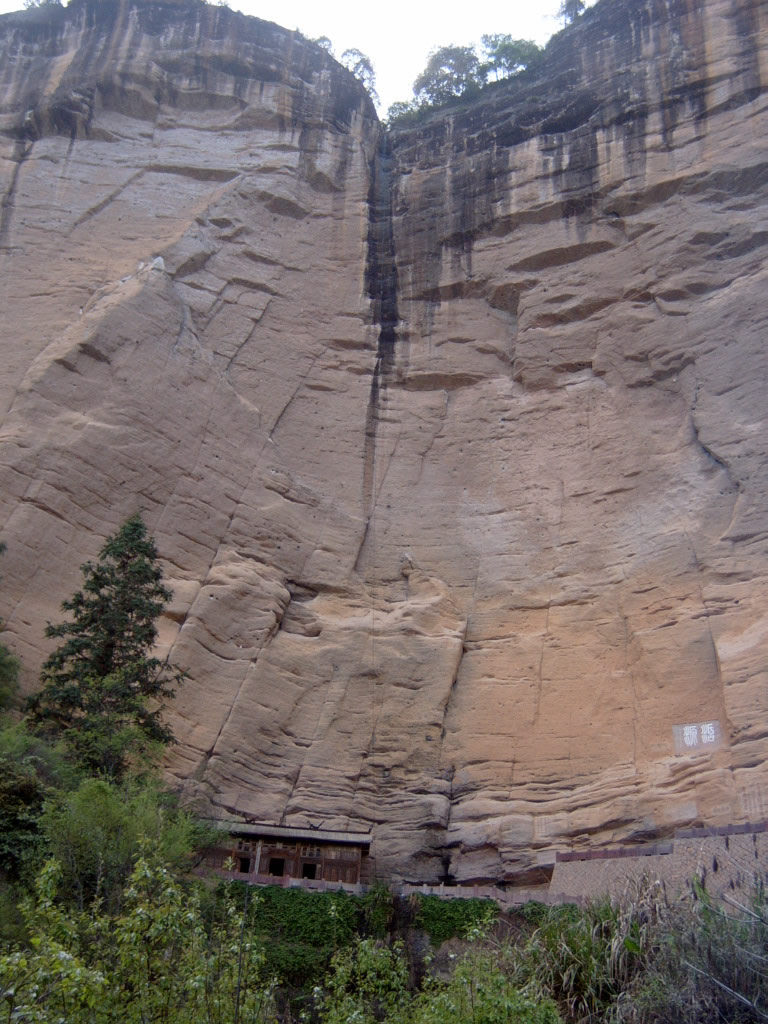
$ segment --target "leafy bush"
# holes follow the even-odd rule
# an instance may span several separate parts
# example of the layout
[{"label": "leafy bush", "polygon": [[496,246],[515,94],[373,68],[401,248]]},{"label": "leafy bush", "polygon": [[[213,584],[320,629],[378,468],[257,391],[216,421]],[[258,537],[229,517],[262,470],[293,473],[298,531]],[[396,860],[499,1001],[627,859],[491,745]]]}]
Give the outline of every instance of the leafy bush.
[{"label": "leafy bush", "polygon": [[396,127],[403,128],[412,126],[424,119],[429,113],[437,108],[427,102],[419,102],[415,99],[408,101],[394,101],[387,110],[386,125],[390,128]]},{"label": "leafy bush", "polygon": [[163,1021],[178,1024],[229,1024],[234,1021],[274,1022],[273,986],[264,973],[264,961],[260,943],[244,932],[241,911],[226,895],[209,930],[205,930],[196,893],[182,888],[166,869],[140,856],[126,890],[124,912],[116,918],[105,915],[97,902],[83,912],[60,907],[55,899],[60,883],[60,866],[51,860],[39,875],[36,899],[23,905],[27,927],[31,935],[31,949],[0,954],[0,997],[9,1021],[44,1022],[65,1021],[70,1024],[144,1024]]},{"label": "leafy bush", "polygon": [[104,901],[108,909],[114,912],[120,907],[124,885],[132,872],[143,842],[150,841],[155,859],[176,870],[187,867],[192,853],[204,837],[198,822],[177,807],[174,797],[152,782],[130,782],[120,785],[101,779],[84,780],[73,792],[59,792],[49,801],[41,818],[41,829],[47,840],[48,848],[60,865],[59,893],[64,899],[75,903],[82,911],[96,897]]},{"label": "leafy bush", "polygon": [[350,948],[341,951],[333,957],[326,985],[326,991],[321,1001],[321,1019],[324,1024],[374,1024],[379,1021],[410,1020],[410,998],[407,990],[408,968],[402,945],[398,943],[388,947],[372,939],[362,939]]},{"label": "leafy bush", "polygon": [[0,870],[6,878],[16,881],[31,873],[43,855],[45,842],[41,827],[41,818],[45,802],[52,794],[57,786],[63,789],[76,783],[77,776],[59,750],[42,740],[29,734],[23,724],[0,727]]},{"label": "leafy bush", "polygon": [[381,1021],[387,1024],[528,1024],[561,1024],[556,1007],[551,1000],[528,997],[515,988],[500,966],[496,956],[487,950],[473,952],[461,960],[447,982],[428,978],[422,992],[414,994],[408,991],[408,968],[402,944],[396,942],[390,947],[368,939],[336,954],[333,959],[325,991],[320,1001],[321,1024],[374,1024]]},{"label": "leafy bush", "polygon": [[435,895],[419,895],[415,898],[419,901],[415,920],[416,926],[426,931],[433,945],[438,946],[454,936],[464,936],[474,927],[488,924],[498,916],[498,906],[489,899],[442,899]]},{"label": "leafy bush", "polygon": [[492,952],[482,951],[469,955],[460,962],[447,983],[433,981],[427,984],[425,991],[416,998],[408,1020],[414,1024],[536,1024],[559,1024],[560,1020],[555,1004],[549,998],[531,997],[520,992],[501,969],[497,958]]},{"label": "leafy bush", "polygon": [[366,936],[381,939],[385,938],[394,914],[394,903],[391,891],[385,883],[375,883],[362,898],[363,930]]},{"label": "leafy bush", "polygon": [[[265,950],[267,969],[292,988],[302,988],[319,982],[335,951],[352,943],[356,937],[364,905],[361,899],[342,890],[337,892],[315,893],[298,888],[284,888],[277,886],[270,886],[259,890],[258,900],[253,902],[249,918],[250,927],[266,941]],[[232,883],[237,887],[243,883]]]}]

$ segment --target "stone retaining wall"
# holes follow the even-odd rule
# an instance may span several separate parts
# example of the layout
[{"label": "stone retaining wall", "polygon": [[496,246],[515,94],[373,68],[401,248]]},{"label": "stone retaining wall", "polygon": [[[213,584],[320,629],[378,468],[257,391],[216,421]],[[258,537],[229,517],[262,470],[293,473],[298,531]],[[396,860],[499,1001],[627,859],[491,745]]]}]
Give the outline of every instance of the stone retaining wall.
[{"label": "stone retaining wall", "polygon": [[628,885],[646,876],[664,882],[670,896],[681,895],[690,885],[691,879],[699,877],[710,893],[716,896],[730,894],[733,899],[748,895],[756,881],[765,882],[768,878],[768,835],[763,824],[750,826],[730,826],[726,828],[682,830],[670,843],[650,844],[647,854],[641,847],[634,854],[623,851],[595,851],[578,856],[558,854],[548,892],[555,902],[588,900],[604,894],[619,898],[626,890]]},{"label": "stone retaining wall", "polygon": [[413,892],[436,895],[442,898],[493,898],[503,909],[511,909],[532,900],[552,905],[567,902],[581,903],[607,895],[619,899],[635,884],[645,878],[661,881],[672,898],[690,889],[692,878],[699,878],[711,894],[718,897],[729,895],[732,900],[742,902],[748,898],[756,882],[768,883],[768,822],[679,830],[674,838],[637,846],[584,851],[552,852],[553,870],[549,884],[535,887],[457,886],[401,886],[398,891],[402,896]]}]

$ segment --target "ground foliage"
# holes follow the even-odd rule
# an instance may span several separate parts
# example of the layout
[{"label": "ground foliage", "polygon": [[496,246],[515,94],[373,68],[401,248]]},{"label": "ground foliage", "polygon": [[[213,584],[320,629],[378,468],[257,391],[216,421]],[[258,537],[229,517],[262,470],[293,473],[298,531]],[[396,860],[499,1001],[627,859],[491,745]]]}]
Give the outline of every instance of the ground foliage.
[{"label": "ground foliage", "polygon": [[251,904],[249,914],[250,927],[266,941],[266,957],[270,970],[292,989],[301,990],[319,983],[335,951],[350,944],[361,929],[363,917],[363,898],[342,891],[329,893],[313,893],[299,888],[266,887]]},{"label": "ground foliage", "polygon": [[18,689],[18,683],[19,661],[6,646],[0,643],[0,712],[12,705],[16,697]]},{"label": "ground foliage", "polygon": [[571,904],[552,907],[537,905],[527,916],[537,927],[509,962],[510,974],[525,991],[554,999],[567,1021],[603,1020],[608,1017],[620,996],[631,984],[642,965],[644,935],[638,922],[646,915],[639,902],[627,904],[628,910],[603,899],[583,909]]},{"label": "ground foliage", "polygon": [[[18,689],[18,678],[20,663],[5,644],[0,643],[0,714],[9,708],[15,700]],[[6,545],[0,542],[0,554],[6,551]],[[0,620],[0,632],[3,632],[4,625]]]},{"label": "ground foliage", "polygon": [[51,860],[42,871],[36,889],[36,899],[25,902],[23,911],[31,938],[29,948],[12,950],[0,956],[0,994],[9,1021],[93,1024],[168,1022],[175,1024],[222,1024],[237,1021],[274,1021],[273,984],[265,974],[262,945],[243,931],[240,910],[227,895],[220,902],[217,916],[207,928],[197,893],[184,887],[147,851],[137,859],[119,916],[106,914],[97,900],[85,912],[63,907],[57,900],[61,866]]},{"label": "ground foliage", "polygon": [[661,901],[655,926],[641,944],[642,967],[617,1000],[616,1020],[633,1024],[664,1024],[670,1020],[684,1024],[719,1024],[726,1020],[733,1024],[768,1020],[768,896],[759,877],[750,891],[726,894],[721,901],[713,899],[699,881],[695,880],[688,898],[671,904],[665,900]]},{"label": "ground foliage", "polygon": [[410,1020],[417,1024],[497,1024],[504,1022],[519,1024],[558,1024],[561,1020],[555,1003],[548,997],[536,997],[521,991],[502,968],[499,958],[491,951],[482,948],[473,951],[461,959],[447,983],[430,979],[414,1000]]},{"label": "ground foliage", "polygon": [[454,936],[463,936],[479,926],[488,927],[498,915],[498,906],[493,901],[485,899],[457,899],[443,900],[439,896],[417,894],[415,898],[417,905],[415,921],[416,926],[426,931],[433,945],[438,946]]},{"label": "ground foliage", "polygon": [[59,897],[83,910],[96,899],[103,908],[116,912],[121,908],[125,888],[141,848],[148,844],[159,861],[170,870],[181,874],[194,863],[196,850],[210,840],[212,831],[178,806],[175,796],[164,789],[157,779],[127,779],[120,784],[101,778],[87,778],[71,791],[60,791],[50,796],[40,817],[40,830],[46,841],[45,851],[57,860],[59,867]]}]

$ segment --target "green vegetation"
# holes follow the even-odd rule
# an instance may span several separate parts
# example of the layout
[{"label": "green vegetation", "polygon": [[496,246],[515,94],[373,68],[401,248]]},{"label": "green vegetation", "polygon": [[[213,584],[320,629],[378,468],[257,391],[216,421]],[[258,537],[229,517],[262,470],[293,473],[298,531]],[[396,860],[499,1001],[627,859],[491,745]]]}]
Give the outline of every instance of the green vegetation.
[{"label": "green vegetation", "polygon": [[415,80],[413,89],[417,104],[442,105],[456,98],[467,97],[477,92],[483,84],[483,76],[480,61],[473,46],[452,46],[440,47],[430,54],[425,70]]},{"label": "green vegetation", "polygon": [[18,675],[19,665],[18,660],[5,645],[0,644],[0,712],[6,710],[13,704],[18,688]]},{"label": "green vegetation", "polygon": [[119,784],[98,778],[86,778],[74,790],[53,792],[46,803],[38,822],[47,851],[59,864],[58,893],[61,898],[83,910],[95,900],[108,909],[119,909],[123,893],[142,847],[148,845],[159,862],[172,871],[183,872],[198,847],[211,839],[211,833],[178,807],[173,796],[165,791],[155,779],[131,779]]},{"label": "green vegetation", "polygon": [[[601,903],[586,907],[531,908],[520,917],[529,921],[511,941],[474,933],[447,976],[428,972],[420,985],[414,985],[413,955],[400,939],[362,938],[355,930],[356,901],[347,896],[248,889],[238,883],[222,884],[212,898],[199,883],[188,882],[166,866],[149,840],[139,849],[118,910],[108,911],[98,898],[81,909],[62,897],[67,888],[60,865],[52,859],[39,871],[34,894],[20,903],[27,939],[0,950],[0,996],[6,1020],[103,1024],[119,1021],[227,1022],[246,1020],[272,1024],[310,1020],[323,1024],[578,1024],[590,1021],[633,1024],[745,1022],[766,1018],[765,948],[768,937],[768,907],[759,889],[750,904],[716,906],[702,889],[671,905],[658,884],[645,884],[619,907]],[[338,947],[319,973],[314,963],[306,974],[297,961],[290,965],[291,981],[282,975],[271,949],[278,943],[286,949],[292,934],[298,946],[317,941]]]},{"label": "green vegetation", "polygon": [[[18,682],[19,662],[5,645],[0,642],[0,714],[5,711],[12,705],[18,691]],[[0,542],[0,555],[6,550],[6,545]],[[3,625],[0,621],[0,632]]]},{"label": "green vegetation", "polygon": [[374,1024],[378,1021],[405,1022],[412,1019],[410,1012],[413,1000],[408,990],[408,967],[402,942],[394,942],[390,947],[365,939],[337,954],[333,960],[319,1004],[323,1024]]},{"label": "green vegetation", "polygon": [[610,1014],[620,996],[631,984],[642,959],[644,936],[638,922],[647,919],[640,903],[630,902],[624,911],[604,900],[590,905],[585,911],[572,904],[539,909],[537,927],[512,965],[512,976],[526,991],[554,998],[566,1020],[600,1020]]},{"label": "green vegetation", "polygon": [[342,54],[340,61],[361,83],[370,95],[374,102],[378,102],[378,95],[376,91],[376,76],[371,60],[358,49],[353,48],[345,50]]},{"label": "green vegetation", "polygon": [[417,895],[418,907],[416,915],[416,926],[426,931],[433,945],[438,946],[454,936],[464,936],[474,929],[490,926],[498,914],[498,906],[490,900],[478,899],[455,899],[445,900],[433,895]]},{"label": "green vegetation", "polygon": [[764,1021],[768,1019],[768,896],[760,881],[749,894],[725,897],[723,902],[714,901],[696,881],[689,899],[671,905],[662,899],[656,908],[652,928],[645,923],[629,942],[642,958],[626,995],[616,999],[623,1009],[619,1020],[653,1024],[674,1020],[680,1024],[719,1024],[723,1021],[738,1022]]},{"label": "green vegetation", "polygon": [[83,588],[61,606],[73,615],[72,621],[46,627],[46,636],[65,640],[42,665],[42,689],[27,702],[28,720],[33,730],[50,739],[61,739],[77,763],[89,772],[120,779],[133,759],[149,758],[174,738],[162,719],[163,707],[185,675],[149,654],[157,639],[155,621],[173,595],[163,583],[156,548],[139,514],[132,517],[102,547],[98,561],[82,565]]},{"label": "green vegetation", "polygon": [[585,0],[562,0],[559,10],[559,17],[567,24],[572,22],[584,12],[586,5]]},{"label": "green vegetation", "polygon": [[430,982],[414,1003],[414,1012],[410,1019],[416,1024],[499,1024],[503,1022],[518,1024],[560,1024],[561,1019],[554,1002],[549,998],[537,998],[521,991],[500,966],[499,959],[491,951],[479,950],[471,953],[459,962],[448,982]]},{"label": "green vegetation", "polygon": [[387,117],[389,124],[405,125],[416,122],[429,112],[445,105],[477,95],[488,82],[515,77],[539,61],[543,51],[534,41],[515,39],[507,34],[482,35],[482,53],[478,54],[474,47],[452,45],[436,49],[429,56],[426,68],[417,78],[413,85],[414,99],[410,101],[400,101],[390,106]]},{"label": "green vegetation", "polygon": [[104,913],[97,899],[82,913],[59,903],[60,866],[51,860],[40,873],[35,895],[21,907],[30,938],[27,949],[16,948],[0,955],[0,988],[4,1017],[7,1021],[65,1022],[72,1024],[171,1022],[178,1024],[229,1024],[234,1021],[275,1021],[273,985],[265,973],[262,945],[243,933],[241,913],[229,893],[224,893],[216,912],[207,921],[198,892],[179,883],[149,850],[137,859],[126,889],[123,908],[117,916]]},{"label": "green vegetation", "polygon": [[279,886],[263,889],[251,911],[252,928],[266,941],[266,961],[271,971],[294,989],[320,982],[333,954],[339,949],[349,945],[362,928],[364,899],[341,891],[334,893],[313,893],[299,889],[284,889]]}]

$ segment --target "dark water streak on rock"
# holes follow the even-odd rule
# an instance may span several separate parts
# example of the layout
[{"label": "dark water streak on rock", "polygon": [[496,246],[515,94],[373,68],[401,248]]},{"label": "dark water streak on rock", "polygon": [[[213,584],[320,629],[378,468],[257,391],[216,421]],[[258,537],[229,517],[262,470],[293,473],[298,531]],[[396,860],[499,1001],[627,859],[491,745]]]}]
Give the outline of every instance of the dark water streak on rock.
[{"label": "dark water streak on rock", "polygon": [[381,404],[393,372],[400,319],[398,309],[398,277],[396,264],[393,227],[392,173],[393,161],[389,136],[383,132],[371,165],[369,196],[369,217],[365,279],[366,289],[371,305],[373,323],[378,329],[376,356],[365,420],[363,495],[364,514],[370,519],[374,498],[373,490],[376,448],[376,437]]}]

